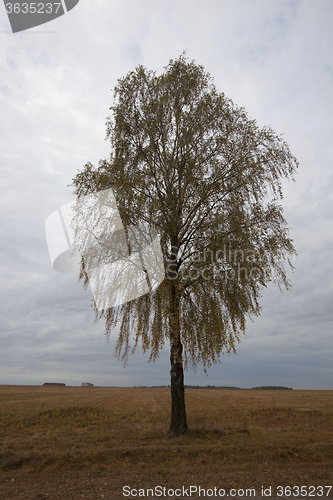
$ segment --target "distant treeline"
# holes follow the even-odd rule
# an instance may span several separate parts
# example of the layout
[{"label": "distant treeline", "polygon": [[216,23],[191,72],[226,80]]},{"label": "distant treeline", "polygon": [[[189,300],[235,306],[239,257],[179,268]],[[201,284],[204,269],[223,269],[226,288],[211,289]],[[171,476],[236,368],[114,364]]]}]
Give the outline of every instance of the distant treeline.
[{"label": "distant treeline", "polygon": [[[230,386],[221,386],[209,385],[205,386],[193,385],[185,385],[185,388],[190,389],[213,389],[234,390],[241,390],[241,388],[240,387]],[[291,390],[293,389],[289,387],[279,386],[262,386],[258,387],[255,387],[250,390]],[[165,385],[161,386],[134,386],[134,388],[170,388],[170,385],[166,386]]]},{"label": "distant treeline", "polygon": [[[242,389],[238,387],[228,386],[217,386],[209,385],[205,386],[193,385],[186,385],[183,387],[190,389],[233,389],[231,390],[238,389]],[[170,385],[166,386],[165,385],[161,386],[134,386],[134,388],[170,388]]]},{"label": "distant treeline", "polygon": [[251,389],[258,390],[291,390],[293,389],[289,387],[279,386],[262,386],[258,387],[255,387]]},{"label": "distant treeline", "polygon": [[211,385],[203,386],[195,385],[197,386],[189,385],[185,385],[185,388],[196,389],[231,389],[229,390],[241,389],[240,387],[230,386],[217,386]]}]

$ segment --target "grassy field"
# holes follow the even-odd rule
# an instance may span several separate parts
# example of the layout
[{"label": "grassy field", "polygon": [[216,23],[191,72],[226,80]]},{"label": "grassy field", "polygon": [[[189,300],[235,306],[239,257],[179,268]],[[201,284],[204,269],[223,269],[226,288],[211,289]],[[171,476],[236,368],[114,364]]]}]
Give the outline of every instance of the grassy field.
[{"label": "grassy field", "polygon": [[167,437],[170,414],[170,388],[131,388],[0,386],[0,498],[26,499],[35,498],[123,498],[122,487],[127,484],[133,488],[152,488],[159,485],[171,488],[193,485],[209,488],[257,488],[273,486],[333,485],[333,391],[283,391],[196,389],[186,389],[186,396],[189,430],[187,435],[179,437]]}]

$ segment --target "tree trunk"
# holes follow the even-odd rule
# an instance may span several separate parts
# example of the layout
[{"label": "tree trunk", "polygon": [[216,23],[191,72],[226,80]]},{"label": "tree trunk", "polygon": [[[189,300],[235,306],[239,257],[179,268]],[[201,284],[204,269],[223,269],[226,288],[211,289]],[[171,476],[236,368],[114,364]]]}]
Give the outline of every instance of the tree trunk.
[{"label": "tree trunk", "polygon": [[170,373],[171,377],[171,395],[172,399],[171,418],[171,422],[169,432],[169,434],[183,434],[188,430],[185,406],[184,383],[184,378],[182,362],[182,345],[179,339],[177,343],[176,339],[171,345],[170,359],[171,367]]},{"label": "tree trunk", "polygon": [[177,298],[175,287],[172,287],[170,324],[172,329],[172,333],[170,341],[170,360],[171,368],[170,372],[171,380],[171,396],[172,400],[171,419],[169,434],[174,434],[178,435],[184,433],[188,430],[185,406],[184,381],[183,362],[182,355],[183,347],[180,338],[179,311],[179,304]]}]

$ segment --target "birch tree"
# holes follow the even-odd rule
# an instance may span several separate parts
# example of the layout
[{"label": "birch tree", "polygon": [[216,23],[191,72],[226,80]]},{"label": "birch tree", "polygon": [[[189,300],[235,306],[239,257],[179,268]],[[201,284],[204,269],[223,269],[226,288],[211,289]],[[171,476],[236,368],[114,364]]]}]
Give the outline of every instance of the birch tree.
[{"label": "birch tree", "polygon": [[[124,361],[140,344],[154,361],[165,344],[170,344],[171,414],[170,434],[181,434],[187,431],[187,425],[184,390],[184,368],[201,364],[205,370],[218,361],[222,352],[234,352],[241,335],[245,333],[246,319],[260,314],[261,291],[273,280],[280,286],[289,287],[285,264],[292,266],[289,258],[295,251],[281,205],[283,178],[293,179],[298,163],[284,140],[269,127],[260,128],[245,112],[216,88],[210,75],[199,65],[183,56],[171,61],[160,75],[140,65],[119,80],[114,90],[114,100],[107,123],[107,137],[111,145],[110,157],[94,167],[90,162],[72,179],[78,199],[112,187],[124,227],[138,228],[143,225],[159,235],[166,277],[159,286],[142,296],[116,307],[96,311],[97,318],[104,319],[107,336],[119,326],[116,353]],[[81,276],[87,285],[88,279],[83,256]]]}]

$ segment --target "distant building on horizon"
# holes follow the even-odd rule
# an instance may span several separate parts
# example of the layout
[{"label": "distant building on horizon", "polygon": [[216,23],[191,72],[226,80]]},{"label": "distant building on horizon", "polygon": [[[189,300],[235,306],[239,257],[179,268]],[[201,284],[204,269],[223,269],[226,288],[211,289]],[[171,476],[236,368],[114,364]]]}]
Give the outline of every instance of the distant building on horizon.
[{"label": "distant building on horizon", "polygon": [[81,383],[81,386],[88,387],[93,387],[94,385],[94,384],[86,382],[85,383]]},{"label": "distant building on horizon", "polygon": [[66,384],[64,383],[44,383],[43,386],[66,386]]}]

